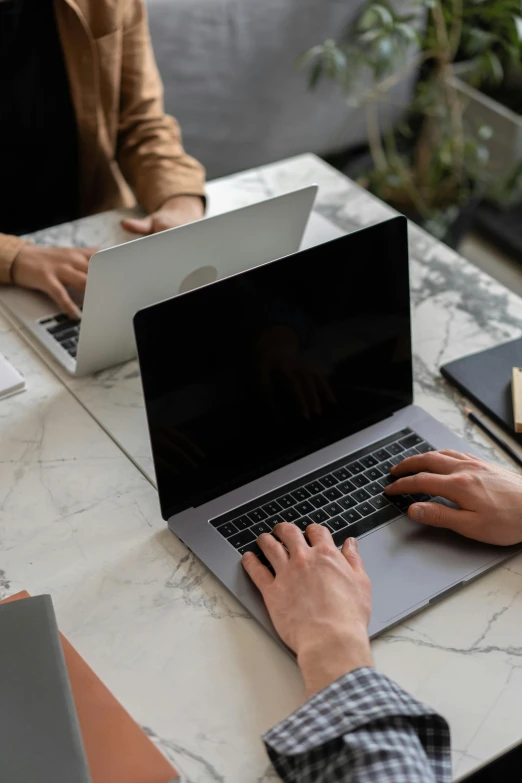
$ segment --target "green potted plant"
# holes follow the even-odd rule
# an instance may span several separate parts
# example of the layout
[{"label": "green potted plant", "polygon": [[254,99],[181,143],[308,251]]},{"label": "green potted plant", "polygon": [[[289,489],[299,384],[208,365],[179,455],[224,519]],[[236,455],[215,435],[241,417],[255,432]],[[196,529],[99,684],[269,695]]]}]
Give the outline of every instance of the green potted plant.
[{"label": "green potted plant", "polygon": [[[311,89],[326,77],[340,85],[345,99],[365,112],[370,161],[358,181],[378,196],[417,221],[433,234],[454,244],[452,232],[464,209],[490,191],[504,192],[518,182],[516,156],[509,168],[499,172],[492,164],[490,154],[494,131],[490,125],[470,110],[469,90],[503,81],[505,67],[511,63],[519,64],[522,57],[522,0],[410,0],[407,12],[384,0],[364,4],[358,17],[340,41],[328,40],[305,53],[300,59],[300,65],[308,69]],[[393,87],[414,70],[419,74],[411,105],[404,107],[404,119],[393,127],[387,127],[386,110],[393,98]],[[371,73],[371,86],[358,93],[356,89],[357,76],[366,71]]]}]

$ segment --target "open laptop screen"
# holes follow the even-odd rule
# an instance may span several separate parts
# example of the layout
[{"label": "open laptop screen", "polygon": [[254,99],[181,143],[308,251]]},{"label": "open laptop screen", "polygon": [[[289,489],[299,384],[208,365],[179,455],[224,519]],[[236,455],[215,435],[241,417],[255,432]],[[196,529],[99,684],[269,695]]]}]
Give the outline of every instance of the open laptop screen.
[{"label": "open laptop screen", "polygon": [[412,377],[407,237],[407,220],[398,217],[152,306],[135,315],[135,328],[161,508],[165,518],[187,507],[199,505],[384,418],[412,402]]}]

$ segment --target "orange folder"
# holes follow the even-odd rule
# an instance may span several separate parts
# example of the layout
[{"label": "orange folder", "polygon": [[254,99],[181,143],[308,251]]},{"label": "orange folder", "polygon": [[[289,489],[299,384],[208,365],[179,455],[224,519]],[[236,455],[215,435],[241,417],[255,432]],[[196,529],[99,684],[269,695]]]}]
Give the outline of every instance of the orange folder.
[{"label": "orange folder", "polygon": [[[91,775],[93,783],[170,783],[178,778],[178,774],[162,754],[101,681],[64,636],[60,634],[66,663]],[[0,603],[13,601],[29,597],[26,591],[11,596]]]}]

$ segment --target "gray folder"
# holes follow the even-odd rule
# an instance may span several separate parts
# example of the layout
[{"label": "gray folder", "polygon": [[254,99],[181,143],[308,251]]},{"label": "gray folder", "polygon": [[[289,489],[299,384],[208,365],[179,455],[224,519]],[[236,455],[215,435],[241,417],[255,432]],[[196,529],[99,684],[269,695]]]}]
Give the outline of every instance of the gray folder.
[{"label": "gray folder", "polygon": [[80,730],[53,608],[50,596],[44,595],[0,605],[0,782],[5,783],[91,783]]}]

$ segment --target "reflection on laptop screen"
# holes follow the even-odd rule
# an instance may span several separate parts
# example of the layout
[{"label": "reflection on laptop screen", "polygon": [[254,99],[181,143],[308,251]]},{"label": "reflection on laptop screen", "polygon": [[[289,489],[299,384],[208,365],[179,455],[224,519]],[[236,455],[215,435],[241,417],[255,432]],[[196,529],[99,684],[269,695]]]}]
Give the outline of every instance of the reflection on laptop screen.
[{"label": "reflection on laptop screen", "polygon": [[164,302],[140,312],[135,319],[137,341],[162,512],[165,518],[184,508],[204,502],[353,433],[412,402],[409,287],[406,219],[399,217]]}]

